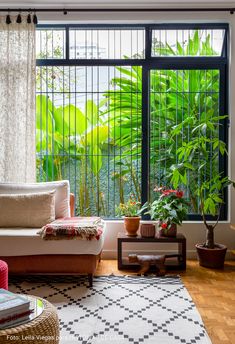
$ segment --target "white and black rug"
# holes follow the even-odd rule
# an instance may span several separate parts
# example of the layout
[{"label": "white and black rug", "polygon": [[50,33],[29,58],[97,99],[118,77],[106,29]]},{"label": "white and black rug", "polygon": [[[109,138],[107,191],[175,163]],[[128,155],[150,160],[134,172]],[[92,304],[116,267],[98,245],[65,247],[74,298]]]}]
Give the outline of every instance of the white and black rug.
[{"label": "white and black rug", "polygon": [[178,277],[165,277],[161,278],[149,277],[137,277],[107,276],[95,277],[93,288],[87,288],[87,279],[82,277],[64,277],[39,277],[11,280],[9,289],[14,292],[35,295],[45,298],[57,307],[61,328],[61,344],[72,344],[76,343],[87,344],[164,344],[207,344],[211,343],[200,316],[188,292]]}]

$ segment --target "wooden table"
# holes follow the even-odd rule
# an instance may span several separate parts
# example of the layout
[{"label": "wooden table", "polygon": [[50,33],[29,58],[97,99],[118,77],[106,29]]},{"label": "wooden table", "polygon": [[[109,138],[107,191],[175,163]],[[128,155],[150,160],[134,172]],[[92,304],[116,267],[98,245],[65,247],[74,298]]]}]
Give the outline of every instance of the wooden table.
[{"label": "wooden table", "polygon": [[183,234],[179,234],[175,237],[162,237],[148,238],[144,238],[140,236],[132,237],[127,236],[125,233],[118,233],[118,239],[117,237],[118,245],[118,270],[129,269],[139,269],[139,263],[130,263],[127,258],[123,258],[123,243],[160,243],[167,244],[178,243],[178,253],[174,254],[167,254],[165,263],[167,270],[186,270],[186,239]]}]

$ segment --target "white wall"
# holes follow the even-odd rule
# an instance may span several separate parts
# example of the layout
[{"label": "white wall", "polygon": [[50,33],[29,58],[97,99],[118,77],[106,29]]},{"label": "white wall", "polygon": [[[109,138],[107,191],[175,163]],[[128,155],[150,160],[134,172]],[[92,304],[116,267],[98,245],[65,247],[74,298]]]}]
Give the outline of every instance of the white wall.
[{"label": "white wall", "polygon": [[[198,12],[190,13],[153,13],[112,13],[108,14],[96,13],[81,14],[77,13],[69,14],[65,16],[62,14],[54,14],[50,13],[38,15],[40,22],[54,23],[64,21],[76,23],[116,23],[155,23],[178,22],[224,22],[230,24],[231,49],[230,50],[230,77],[229,112],[231,124],[229,139],[230,149],[229,148],[230,177],[235,181],[235,91],[235,46],[234,42],[235,36],[235,16],[225,12],[202,13]],[[229,220],[225,223],[221,223],[217,226],[215,235],[216,241],[224,244],[228,246],[228,253],[227,258],[233,257],[230,253],[231,249],[235,249],[235,231],[230,229],[230,223],[235,223],[235,190],[231,190],[229,206]],[[205,230],[202,223],[196,223],[190,222],[182,224],[184,225],[178,230],[183,233],[187,239],[187,247],[188,257],[195,257],[195,244],[205,240]],[[116,256],[116,239],[118,231],[123,231],[123,224],[119,221],[108,221],[106,227],[106,238],[104,248],[104,258],[111,258]],[[146,250],[150,247],[146,245],[136,249],[141,250]],[[169,249],[174,251],[174,246]],[[161,245],[158,249],[164,249]],[[154,249],[153,245],[150,249]]]}]

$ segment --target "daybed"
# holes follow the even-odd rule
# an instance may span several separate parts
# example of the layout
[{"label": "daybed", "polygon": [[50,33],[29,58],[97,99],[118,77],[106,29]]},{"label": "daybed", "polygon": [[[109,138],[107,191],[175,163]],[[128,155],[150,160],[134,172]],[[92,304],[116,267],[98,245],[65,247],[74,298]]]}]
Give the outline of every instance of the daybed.
[{"label": "daybed", "polygon": [[[0,258],[8,263],[10,274],[88,274],[89,284],[91,287],[93,276],[100,258],[104,240],[104,232],[101,236],[99,240],[44,240],[37,234],[40,228],[0,228]],[[55,190],[55,206],[58,217],[69,216],[74,214],[74,196],[70,193],[68,180],[59,182],[40,183],[28,184],[14,184],[0,183],[0,194],[10,194],[33,193],[37,191],[48,190]],[[0,218],[1,216],[1,208],[0,210]]]}]

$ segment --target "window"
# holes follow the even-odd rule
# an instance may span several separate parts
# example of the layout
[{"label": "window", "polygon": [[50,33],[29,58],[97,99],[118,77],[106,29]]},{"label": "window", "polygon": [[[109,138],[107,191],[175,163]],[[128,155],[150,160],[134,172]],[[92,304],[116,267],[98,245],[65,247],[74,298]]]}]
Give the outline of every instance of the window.
[{"label": "window", "polygon": [[[200,219],[197,199],[194,192],[194,185],[202,183],[204,173],[214,174],[227,171],[227,161],[225,156],[220,156],[219,149],[212,140],[205,148],[207,152],[218,149],[218,158],[216,162],[207,161],[202,171],[196,175],[188,169],[187,173],[181,175],[179,163],[179,154],[201,136],[196,128],[208,120],[216,121],[215,126],[208,129],[208,138],[227,140],[227,117],[218,120],[218,116],[227,115],[227,38],[228,26],[224,24],[173,24],[169,25],[148,25],[142,26],[124,25],[71,25],[37,26],[37,180],[70,179],[71,189],[75,194],[77,214],[86,215],[100,215],[110,218],[115,217],[115,206],[128,198],[131,194],[143,202],[153,198],[153,189],[155,185],[167,185],[178,178],[191,202],[189,219]],[[195,168],[201,158],[194,156],[191,162]],[[224,206],[221,219],[226,219],[226,206]],[[188,183],[184,186],[183,179],[187,179]]]}]

